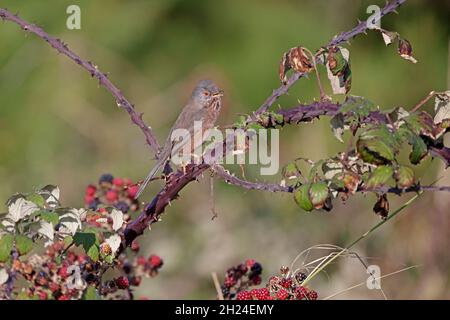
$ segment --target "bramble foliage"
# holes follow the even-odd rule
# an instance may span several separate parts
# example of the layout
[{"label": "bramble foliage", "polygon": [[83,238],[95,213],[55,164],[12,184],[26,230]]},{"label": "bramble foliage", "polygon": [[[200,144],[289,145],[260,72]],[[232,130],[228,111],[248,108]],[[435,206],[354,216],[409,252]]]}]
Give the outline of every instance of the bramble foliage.
[{"label": "bramble foliage", "polygon": [[[349,95],[352,78],[349,49],[338,46],[319,49],[314,56],[305,47],[294,47],[283,55],[280,65],[279,75],[282,83],[287,83],[286,73],[291,69],[302,74],[310,73],[321,64],[326,66],[328,77],[334,94],[346,94],[345,100],[339,106],[338,112],[316,114],[310,118],[332,114],[330,125],[333,133],[340,142],[344,142],[343,137],[346,133],[350,133],[349,147],[331,158],[315,161],[300,157],[287,164],[282,170],[283,178],[280,184],[291,186],[294,190],[294,201],[305,211],[321,210],[330,211],[332,207],[332,200],[339,196],[344,200],[357,192],[374,192],[378,199],[373,210],[384,219],[389,211],[388,193],[400,194],[406,191],[421,191],[420,181],[410,165],[417,165],[428,156],[441,158],[448,168],[450,164],[450,150],[444,146],[443,138],[450,125],[450,91],[438,93],[432,92],[428,98],[435,97],[434,115],[419,110],[421,104],[409,112],[400,107],[386,111],[364,97]],[[238,128],[252,129],[281,127],[287,124],[282,114],[272,111],[267,111],[254,117],[242,117],[234,126]],[[411,44],[406,39],[402,39],[398,33],[379,28],[374,30],[381,33],[386,46],[398,41],[398,52],[401,57],[413,63],[418,63],[413,57]],[[409,163],[402,162],[399,155],[404,148],[410,148]],[[321,94],[321,102],[328,102],[332,99],[325,94],[318,78]],[[303,161],[310,166],[309,172],[301,172],[299,161]]]},{"label": "bramble foliage", "polygon": [[[130,218],[130,214],[137,211],[139,207],[135,198],[136,186],[128,179],[115,179],[109,174],[100,177],[98,186],[89,185],[86,190],[86,208],[68,208],[61,206],[59,198],[60,192],[58,187],[49,185],[30,194],[16,194],[7,201],[8,212],[0,216],[0,297],[12,299],[97,299],[101,298],[130,299],[134,297],[130,286],[139,286],[143,276],[151,277],[156,276],[163,263],[160,257],[153,255],[149,257],[137,256],[139,245],[134,240],[129,252],[119,252],[123,230]],[[27,284],[20,287],[13,286],[17,280],[25,280]],[[114,274],[120,273],[119,277],[104,274],[109,270]],[[42,247],[46,247],[44,253],[40,253]]]}]

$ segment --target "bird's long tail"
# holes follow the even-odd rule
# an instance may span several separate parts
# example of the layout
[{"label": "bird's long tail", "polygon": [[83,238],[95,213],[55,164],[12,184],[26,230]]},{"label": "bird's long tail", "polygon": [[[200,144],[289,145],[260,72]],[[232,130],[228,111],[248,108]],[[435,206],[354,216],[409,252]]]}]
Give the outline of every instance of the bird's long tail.
[{"label": "bird's long tail", "polygon": [[143,182],[140,186],[138,191],[136,194],[135,199],[137,199],[143,192],[148,184],[158,171],[163,165],[167,159],[165,157],[161,157],[149,173]]}]

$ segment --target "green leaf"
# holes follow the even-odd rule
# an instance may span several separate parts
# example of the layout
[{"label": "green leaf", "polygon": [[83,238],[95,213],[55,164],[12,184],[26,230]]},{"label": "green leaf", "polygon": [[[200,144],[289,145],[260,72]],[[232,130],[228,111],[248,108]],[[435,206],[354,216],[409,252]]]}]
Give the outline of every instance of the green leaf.
[{"label": "green leaf", "polygon": [[397,137],[390,132],[385,125],[378,127],[372,127],[362,132],[357,142],[357,150],[363,160],[363,161],[374,164],[385,164],[389,163],[395,159],[395,155],[398,151],[400,145]]},{"label": "green leaf", "polygon": [[287,179],[294,179],[300,176],[300,172],[295,162],[291,162],[282,168],[282,176]]},{"label": "green leaf", "polygon": [[13,248],[14,236],[11,234],[4,234],[0,240],[0,262],[5,262],[10,258],[11,252]]},{"label": "green leaf", "polygon": [[341,108],[339,110],[341,114],[351,113],[361,119],[369,116],[372,111],[376,111],[377,109],[374,103],[364,97],[349,95],[342,104]]},{"label": "green leaf", "polygon": [[294,199],[298,205],[299,207],[308,212],[312,211],[314,208],[309,196],[309,190],[311,185],[309,183],[301,185],[294,194]]},{"label": "green leaf", "polygon": [[88,286],[83,294],[82,299],[85,300],[101,300],[101,299],[96,288],[93,286]]},{"label": "green leaf", "polygon": [[39,194],[34,193],[26,196],[26,200],[30,201],[37,205],[37,206],[42,207],[45,205],[45,199]]},{"label": "green leaf", "polygon": [[31,299],[27,292],[26,291],[22,291],[18,293],[16,297],[16,300],[31,300]]},{"label": "green leaf", "polygon": [[427,156],[428,152],[428,150],[427,146],[423,140],[423,139],[417,136],[412,135],[410,138],[410,143],[412,146],[412,150],[409,156],[411,163],[415,165],[420,163],[422,159],[423,159]]},{"label": "green leaf", "polygon": [[73,237],[69,235],[70,236],[66,236],[63,240],[64,246],[65,247],[67,248],[70,244],[71,245],[73,241]]},{"label": "green leaf", "polygon": [[392,176],[394,172],[393,168],[389,166],[379,166],[371,174],[367,183],[367,188],[371,189],[373,188],[377,188],[383,186]]},{"label": "green leaf", "polygon": [[413,113],[408,116],[404,118],[408,128],[416,135],[424,135],[429,137],[434,140],[436,138],[437,128],[434,122],[432,116],[423,111],[419,113]]},{"label": "green leaf", "polygon": [[344,94],[348,93],[351,87],[351,71],[349,59],[349,52],[347,49],[339,47],[333,47],[328,50],[327,61],[326,65],[327,67],[327,74],[331,84],[334,94]]},{"label": "green leaf", "polygon": [[77,232],[73,237],[74,244],[78,246],[82,245],[86,253],[88,252],[93,245],[95,245],[96,241],[96,236],[94,233],[88,232]]},{"label": "green leaf", "polygon": [[415,182],[414,172],[413,169],[407,166],[401,166],[397,169],[395,177],[397,182],[397,183],[400,188],[405,189],[413,185]]},{"label": "green leaf", "polygon": [[39,214],[42,219],[53,224],[55,226],[58,224],[59,220],[59,216],[57,213],[48,211],[40,211]]},{"label": "green leaf", "polygon": [[27,236],[21,235],[17,235],[15,241],[16,239],[16,247],[20,255],[24,255],[31,251],[31,250],[33,247],[33,243],[32,239],[28,238]]},{"label": "green leaf", "polygon": [[109,255],[104,258],[105,262],[109,263],[107,264],[112,264],[113,262],[114,257],[111,255]]},{"label": "green leaf", "polygon": [[344,142],[342,137],[345,130],[345,119],[343,114],[341,113],[337,113],[330,121],[330,125],[332,129],[332,131],[335,136],[340,142]]},{"label": "green leaf", "polygon": [[315,183],[311,184],[311,186],[309,190],[309,197],[313,206],[316,209],[322,209],[329,196],[329,190],[327,184],[323,182],[317,182],[319,183]]},{"label": "green leaf", "polygon": [[87,252],[87,255],[95,262],[97,262],[99,258],[99,247],[96,245],[92,245]]}]

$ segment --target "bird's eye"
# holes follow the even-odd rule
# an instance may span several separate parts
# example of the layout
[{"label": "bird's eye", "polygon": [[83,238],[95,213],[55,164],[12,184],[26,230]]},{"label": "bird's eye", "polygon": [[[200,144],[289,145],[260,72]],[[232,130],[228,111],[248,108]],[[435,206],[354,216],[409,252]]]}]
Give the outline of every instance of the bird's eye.
[{"label": "bird's eye", "polygon": [[203,94],[206,98],[208,96],[211,94],[207,91],[204,91]]}]

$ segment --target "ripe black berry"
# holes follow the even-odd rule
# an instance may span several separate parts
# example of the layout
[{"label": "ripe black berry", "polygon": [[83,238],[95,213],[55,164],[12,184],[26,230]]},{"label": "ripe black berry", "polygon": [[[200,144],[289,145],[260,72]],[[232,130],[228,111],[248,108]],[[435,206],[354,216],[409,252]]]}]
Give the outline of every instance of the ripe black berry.
[{"label": "ripe black berry", "polygon": [[112,184],[114,179],[114,177],[110,174],[104,174],[100,176],[99,180],[99,184],[108,183],[108,184]]},{"label": "ripe black berry", "polygon": [[97,199],[95,199],[88,204],[88,208],[92,210],[97,210],[98,205],[100,205],[100,201]]},{"label": "ripe black berry", "polygon": [[123,201],[119,201],[115,206],[116,208],[124,213],[127,213],[129,209],[129,205],[127,203]]},{"label": "ripe black berry", "polygon": [[298,282],[301,283],[307,278],[306,274],[302,273],[303,272],[299,272],[295,274],[295,277]]}]

